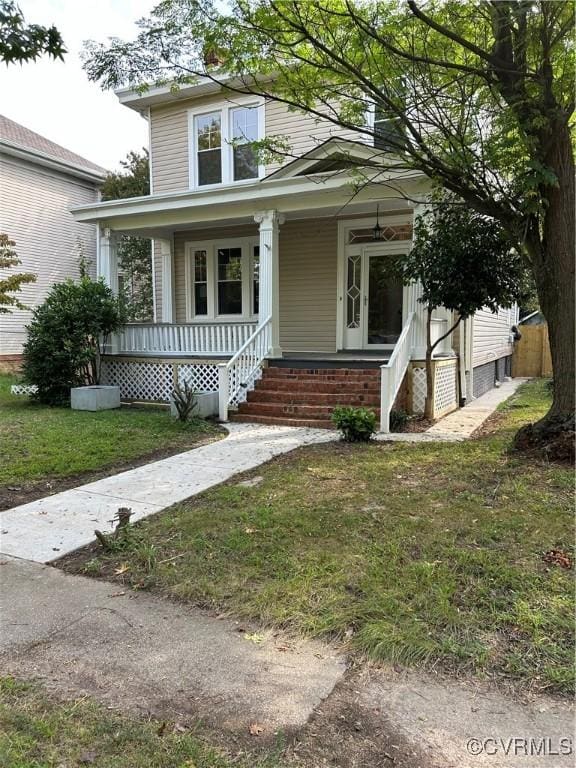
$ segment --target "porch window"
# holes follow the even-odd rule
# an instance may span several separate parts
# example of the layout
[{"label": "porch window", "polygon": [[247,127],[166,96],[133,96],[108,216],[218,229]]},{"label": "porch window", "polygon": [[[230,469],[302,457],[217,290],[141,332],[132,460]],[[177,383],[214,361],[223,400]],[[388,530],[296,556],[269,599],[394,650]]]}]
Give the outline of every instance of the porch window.
[{"label": "porch window", "polygon": [[194,314],[198,316],[204,316],[208,315],[208,285],[207,262],[207,254],[206,250],[196,250],[193,254],[193,292]]},{"label": "porch window", "polygon": [[197,160],[197,177],[199,186],[218,184],[222,182],[222,145],[221,112],[215,112],[195,117],[196,134]]},{"label": "porch window", "polygon": [[218,315],[227,315],[242,314],[242,248],[226,248],[218,249],[217,257],[218,261]]}]

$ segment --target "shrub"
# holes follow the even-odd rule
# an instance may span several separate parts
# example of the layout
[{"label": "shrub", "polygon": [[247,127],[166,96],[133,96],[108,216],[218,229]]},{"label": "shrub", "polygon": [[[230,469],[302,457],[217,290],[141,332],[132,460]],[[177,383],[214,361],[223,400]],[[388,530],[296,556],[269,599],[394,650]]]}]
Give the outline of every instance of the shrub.
[{"label": "shrub", "polygon": [[198,405],[195,392],[188,382],[184,382],[183,386],[176,385],[172,393],[172,397],[177,413],[178,421],[185,422],[190,419]]},{"label": "shrub", "polygon": [[349,406],[340,406],[335,408],[332,414],[332,420],[341,433],[343,441],[352,442],[365,442],[369,441],[376,430],[376,417],[375,412],[365,408],[357,408]]},{"label": "shrub", "polygon": [[26,383],[37,386],[37,391],[34,397],[43,403],[54,405],[69,403],[70,387],[98,384],[100,379],[101,357],[109,335],[119,329],[124,319],[120,303],[111,290],[103,281],[94,281],[86,276],[76,283],[70,280],[53,286],[43,304],[34,310],[31,323],[27,328],[28,334],[23,353],[23,373]]},{"label": "shrub", "polygon": [[408,415],[403,409],[395,410],[394,409],[390,411],[389,421],[390,427],[390,432],[403,432],[405,428],[408,421]]}]

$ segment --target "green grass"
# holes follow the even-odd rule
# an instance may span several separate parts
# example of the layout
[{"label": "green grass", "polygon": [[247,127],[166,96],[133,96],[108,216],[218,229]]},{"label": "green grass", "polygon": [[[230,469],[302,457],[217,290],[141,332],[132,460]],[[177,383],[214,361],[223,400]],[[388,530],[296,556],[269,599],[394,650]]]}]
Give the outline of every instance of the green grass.
[{"label": "green grass", "polygon": [[126,550],[110,555],[87,553],[83,566],[72,562],[69,567],[109,578],[122,565],[122,582],[160,592],[168,596],[314,636],[345,638],[352,650],[373,659],[420,665],[438,665],[450,671],[519,681],[534,688],[568,692],[573,680],[573,572],[543,562],[542,553],[555,548],[567,550],[572,546],[573,479],[571,470],[508,454],[511,438],[519,425],[537,418],[547,409],[549,394],[543,381],[524,386],[506,405],[494,434],[459,444],[413,444],[323,445],[299,450],[254,471],[265,479],[255,487],[225,484],[136,525]]},{"label": "green grass", "polygon": [[65,768],[90,764],[94,768],[232,768],[271,768],[278,765],[273,758],[229,759],[193,734],[168,722],[162,734],[159,730],[160,723],[133,719],[113,713],[86,699],[63,703],[48,696],[41,688],[9,678],[0,678],[0,765],[9,768]]},{"label": "green grass", "polygon": [[129,461],[159,450],[182,451],[189,448],[202,437],[208,437],[217,435],[216,428],[200,420],[185,425],[170,417],[164,408],[124,408],[96,413],[73,411],[68,408],[47,407],[31,403],[27,397],[11,396],[10,385],[16,382],[16,378],[6,375],[0,376],[0,486],[20,485],[48,479],[65,478],[89,471],[112,467],[118,462]]}]

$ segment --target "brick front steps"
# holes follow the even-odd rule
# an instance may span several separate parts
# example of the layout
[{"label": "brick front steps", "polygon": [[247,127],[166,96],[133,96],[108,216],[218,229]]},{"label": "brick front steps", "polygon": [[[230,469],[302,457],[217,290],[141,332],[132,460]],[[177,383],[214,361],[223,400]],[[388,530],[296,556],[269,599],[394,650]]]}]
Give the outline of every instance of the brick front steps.
[{"label": "brick front steps", "polygon": [[380,368],[293,368],[272,366],[265,369],[254,390],[248,393],[247,401],[239,406],[238,411],[230,416],[231,421],[306,427],[334,428],[330,416],[337,405],[349,405],[357,407],[370,407],[379,418],[380,392]]}]

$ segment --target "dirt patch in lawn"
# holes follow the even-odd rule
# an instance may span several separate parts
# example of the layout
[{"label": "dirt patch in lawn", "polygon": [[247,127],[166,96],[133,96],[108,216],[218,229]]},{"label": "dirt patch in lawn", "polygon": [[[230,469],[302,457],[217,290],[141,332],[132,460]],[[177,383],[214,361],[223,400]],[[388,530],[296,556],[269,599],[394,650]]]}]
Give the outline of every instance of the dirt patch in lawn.
[{"label": "dirt patch in lawn", "polygon": [[14,485],[0,485],[0,511],[5,510],[68,490],[90,482],[115,475],[128,470],[212,443],[225,437],[227,433],[223,428],[219,428],[219,433],[203,434],[186,446],[173,446],[152,451],[131,459],[117,461],[101,469],[82,472],[66,477],[49,477],[39,481]]}]

